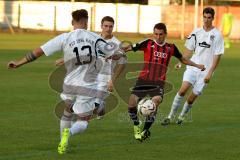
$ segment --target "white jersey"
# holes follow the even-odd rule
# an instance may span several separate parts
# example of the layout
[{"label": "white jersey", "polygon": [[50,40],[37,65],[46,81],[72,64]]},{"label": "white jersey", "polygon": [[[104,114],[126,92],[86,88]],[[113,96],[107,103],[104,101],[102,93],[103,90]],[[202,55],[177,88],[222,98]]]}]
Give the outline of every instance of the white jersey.
[{"label": "white jersey", "polygon": [[[120,57],[120,59],[116,60],[112,60],[112,67],[115,68],[116,64],[126,64],[127,62],[127,58],[125,57]],[[117,38],[113,36],[111,39],[105,40],[106,41],[109,43],[113,43],[117,45],[117,50],[121,49],[119,47],[119,46],[121,43]]]},{"label": "white jersey", "polygon": [[[104,58],[101,59],[103,64],[99,75],[98,76],[98,81],[100,82],[107,83],[111,78],[112,73],[113,75],[113,71],[116,65],[119,64],[126,64],[127,62],[127,58],[123,56],[122,58],[121,56],[121,58],[117,60],[113,60],[111,59],[107,60]],[[120,43],[121,43],[117,38],[113,36],[111,39],[104,40],[110,45],[115,46],[114,49],[115,53],[118,54],[123,54],[119,47]]]},{"label": "white jersey", "polygon": [[[63,51],[64,55],[64,59],[66,70],[67,68],[67,73],[64,80],[64,85],[79,86],[88,86],[90,87],[96,85],[96,76],[100,70],[97,71],[96,62],[99,56],[105,57],[110,56],[114,53],[110,51],[106,51],[106,42],[98,35],[92,32],[82,29],[77,29],[68,33],[64,33],[52,39],[40,47],[44,52],[46,56],[50,56],[58,51]],[[103,51],[99,54],[98,50]]]},{"label": "white jersey", "polygon": [[[188,49],[195,52],[191,58],[192,61],[198,64],[204,64],[206,68],[205,74],[206,73],[207,73],[211,66],[212,66],[213,60],[214,55],[219,55],[224,54],[224,41],[220,31],[215,28],[207,32],[202,28],[197,28],[192,32],[186,41],[185,46]],[[192,69],[196,71],[200,71],[199,69],[191,66],[187,66],[187,68]]]}]

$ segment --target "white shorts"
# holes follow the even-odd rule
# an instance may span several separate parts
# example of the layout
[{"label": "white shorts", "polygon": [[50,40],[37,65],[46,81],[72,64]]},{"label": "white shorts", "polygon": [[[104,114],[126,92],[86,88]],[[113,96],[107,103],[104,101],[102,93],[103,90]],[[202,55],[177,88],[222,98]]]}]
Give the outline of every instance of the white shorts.
[{"label": "white shorts", "polygon": [[94,107],[95,109],[95,104],[96,98],[94,97],[80,96],[76,95],[72,95],[61,93],[60,98],[61,96],[62,100],[66,101],[67,100],[71,100],[73,102],[73,106],[72,108],[75,114],[76,114],[82,117],[92,115],[93,113]]},{"label": "white shorts", "polygon": [[183,81],[186,81],[192,84],[193,89],[192,90],[194,94],[199,95],[201,94],[203,90],[207,85],[204,81],[205,75],[206,77],[206,72],[198,71],[200,72],[195,71],[192,69],[186,69],[186,71],[184,73],[183,77]]}]

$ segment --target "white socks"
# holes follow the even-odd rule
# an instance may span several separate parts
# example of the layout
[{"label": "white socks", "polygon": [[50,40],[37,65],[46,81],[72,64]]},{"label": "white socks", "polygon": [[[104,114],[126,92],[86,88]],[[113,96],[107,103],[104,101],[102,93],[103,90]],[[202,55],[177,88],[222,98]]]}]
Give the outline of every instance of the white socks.
[{"label": "white socks", "polygon": [[187,114],[192,107],[192,104],[188,104],[187,100],[184,105],[181,113],[180,116],[183,117]]},{"label": "white socks", "polygon": [[73,135],[84,132],[87,128],[88,124],[88,122],[86,121],[76,121],[72,126],[70,129],[71,136],[72,135]]},{"label": "white socks", "polygon": [[60,138],[62,135],[62,131],[66,128],[70,128],[71,127],[72,113],[68,112],[69,111],[64,110],[63,116],[61,117],[60,124]]},{"label": "white socks", "polygon": [[177,93],[175,97],[172,105],[171,110],[168,116],[169,119],[172,119],[176,113],[178,108],[180,107],[182,99],[185,97],[183,96],[181,96]]}]

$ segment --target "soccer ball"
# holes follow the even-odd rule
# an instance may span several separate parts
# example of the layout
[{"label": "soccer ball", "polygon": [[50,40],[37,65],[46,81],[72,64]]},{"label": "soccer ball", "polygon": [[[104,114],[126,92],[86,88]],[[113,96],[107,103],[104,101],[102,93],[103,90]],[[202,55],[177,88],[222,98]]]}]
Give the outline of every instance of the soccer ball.
[{"label": "soccer ball", "polygon": [[138,112],[142,115],[146,117],[147,116],[154,114],[154,113],[156,110],[156,106],[155,104],[151,99],[147,98],[143,98],[138,104]]}]

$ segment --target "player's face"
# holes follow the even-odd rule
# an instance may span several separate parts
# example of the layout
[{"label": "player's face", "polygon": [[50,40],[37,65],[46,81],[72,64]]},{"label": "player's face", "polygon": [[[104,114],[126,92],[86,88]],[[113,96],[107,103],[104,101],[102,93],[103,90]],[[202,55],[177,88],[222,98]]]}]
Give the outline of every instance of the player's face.
[{"label": "player's face", "polygon": [[166,35],[167,34],[163,31],[165,30],[160,29],[160,30],[155,28],[154,30],[153,37],[156,41],[156,42],[161,44],[164,43]]},{"label": "player's face", "polygon": [[101,26],[102,30],[102,34],[106,35],[107,36],[113,35],[112,34],[114,25],[113,22],[106,21],[105,20]]},{"label": "player's face", "polygon": [[206,27],[211,27],[212,25],[212,23],[214,19],[212,15],[208,13],[204,13],[203,16],[203,20],[205,28]]}]

